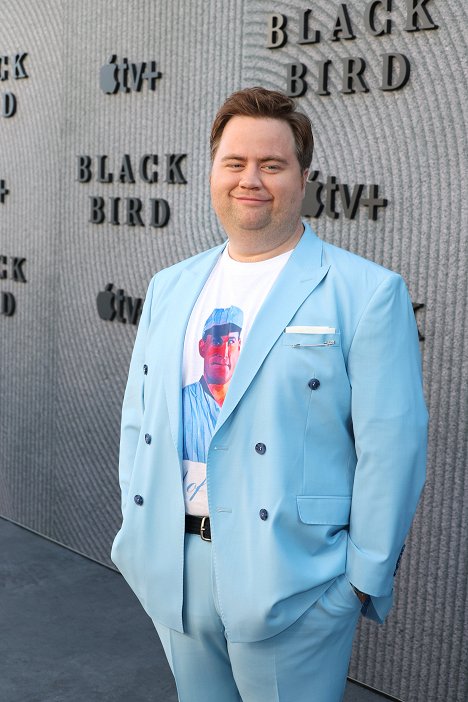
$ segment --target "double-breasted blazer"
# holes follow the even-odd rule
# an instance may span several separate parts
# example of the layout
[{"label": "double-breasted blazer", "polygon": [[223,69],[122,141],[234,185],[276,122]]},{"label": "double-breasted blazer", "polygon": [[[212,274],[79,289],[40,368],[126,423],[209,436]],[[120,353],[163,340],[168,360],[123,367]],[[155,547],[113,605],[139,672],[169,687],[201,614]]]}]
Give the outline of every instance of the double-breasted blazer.
[{"label": "double-breasted blazer", "polygon": [[[417,505],[425,474],[427,415],[423,397],[418,336],[411,301],[401,276],[319,239],[305,223],[305,231],[259,311],[241,353],[210,444],[207,463],[207,486],[212,538],[212,561],[220,612],[228,639],[235,642],[263,640],[280,632],[296,620],[342,572],[353,585],[372,596],[366,616],[382,621],[391,607],[394,572]],[[159,272],[149,285],[133,352],[123,406],[119,472],[123,520],[112,549],[113,560],[153,620],[183,632],[184,504],[182,481],[182,357],[185,331],[193,305],[223,249],[222,245]]]}]

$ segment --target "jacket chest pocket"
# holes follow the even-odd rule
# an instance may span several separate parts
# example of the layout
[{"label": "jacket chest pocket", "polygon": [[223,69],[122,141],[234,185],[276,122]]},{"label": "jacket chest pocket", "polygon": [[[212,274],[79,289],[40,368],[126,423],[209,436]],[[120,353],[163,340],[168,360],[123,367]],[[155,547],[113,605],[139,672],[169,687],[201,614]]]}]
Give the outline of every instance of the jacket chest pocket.
[{"label": "jacket chest pocket", "polygon": [[338,348],[341,346],[340,332],[330,333],[312,333],[284,332],[282,336],[282,344],[285,346],[298,349],[317,348],[331,348],[329,349]]}]

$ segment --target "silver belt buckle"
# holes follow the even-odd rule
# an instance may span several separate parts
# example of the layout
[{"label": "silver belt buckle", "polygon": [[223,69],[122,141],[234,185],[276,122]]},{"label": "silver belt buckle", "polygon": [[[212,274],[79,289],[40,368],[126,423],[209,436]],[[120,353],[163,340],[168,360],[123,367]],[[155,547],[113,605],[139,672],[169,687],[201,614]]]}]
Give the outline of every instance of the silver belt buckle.
[{"label": "silver belt buckle", "polygon": [[211,538],[207,538],[204,534],[206,528],[205,524],[207,519],[209,519],[209,517],[205,516],[202,519],[200,529],[200,533],[201,539],[207,542],[211,542]]}]

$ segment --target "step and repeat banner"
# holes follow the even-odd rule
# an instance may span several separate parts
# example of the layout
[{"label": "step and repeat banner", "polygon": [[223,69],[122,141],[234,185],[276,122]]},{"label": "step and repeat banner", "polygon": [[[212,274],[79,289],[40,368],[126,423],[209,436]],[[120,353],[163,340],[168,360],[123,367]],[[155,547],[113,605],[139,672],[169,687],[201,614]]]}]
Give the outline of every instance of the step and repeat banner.
[{"label": "step and repeat banner", "polygon": [[468,9],[458,0],[353,0],[349,2],[282,0],[139,0],[42,0],[3,0],[0,28],[0,514],[108,565],[110,544],[120,522],[117,470],[120,411],[127,370],[146,287],[154,272],[224,240],[209,203],[209,131],[214,115],[226,96],[238,88],[256,85],[287,91],[312,118],[316,146],[302,212],[319,236],[401,273],[409,286],[418,325],[431,424],[427,484],[399,573],[395,608],[384,628],[363,621],[354,648],[351,676],[403,699],[421,702],[466,700],[466,641],[463,637],[466,597],[466,521],[462,504],[467,491],[466,451],[466,227],[467,117]]}]

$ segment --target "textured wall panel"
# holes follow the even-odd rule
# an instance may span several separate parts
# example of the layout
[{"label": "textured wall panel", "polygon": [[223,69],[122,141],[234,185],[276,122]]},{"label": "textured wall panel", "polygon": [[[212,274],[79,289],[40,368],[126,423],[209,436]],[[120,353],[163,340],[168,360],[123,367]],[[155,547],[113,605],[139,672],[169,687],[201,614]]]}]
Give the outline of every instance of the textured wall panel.
[{"label": "textured wall panel", "polygon": [[[54,537],[109,563],[109,545],[120,520],[118,495],[115,487],[120,409],[126,372],[135,334],[134,325],[102,321],[96,313],[96,296],[108,282],[136,297],[143,297],[151,275],[157,270],[220,241],[220,235],[208,205],[208,146],[206,137],[215,112],[224,96],[240,85],[242,14],[242,3],[192,2],[152,2],[88,1],[65,4],[64,20],[65,48],[63,58],[64,106],[66,117],[63,139],[61,198],[63,206],[60,235],[63,248],[58,264],[62,271],[60,297],[68,297],[67,311],[60,316],[57,341],[58,367],[57,373],[56,498],[54,505]],[[144,203],[143,217],[147,217],[149,198],[165,198],[173,211],[167,228],[89,224],[89,196],[116,197],[139,197]],[[158,154],[160,165],[158,183],[150,185],[137,178],[137,183],[77,183],[77,155],[107,154],[109,167],[117,177],[124,153],[131,155],[137,172],[139,158],[145,154]],[[113,53],[132,62],[156,60],[162,74],[153,93],[144,85],[141,91],[106,95],[99,87],[99,70]],[[187,153],[181,166],[188,184],[165,183],[165,154]],[[231,28],[221,36],[221,27]]]},{"label": "textured wall panel", "polygon": [[[0,117],[0,179],[5,180],[9,192],[0,208],[0,255],[8,257],[7,279],[0,279],[0,293],[9,292],[16,298],[16,311],[13,317],[0,316],[0,372],[1,394],[0,429],[0,498],[2,514],[45,533],[50,533],[52,524],[54,447],[53,442],[54,406],[56,382],[56,324],[59,302],[57,297],[59,273],[56,266],[57,237],[59,216],[57,196],[61,156],[58,136],[62,122],[62,104],[60,78],[62,19],[56,5],[21,1],[2,4],[2,20],[0,24],[0,53],[8,56],[9,66],[2,59],[2,71],[9,70],[8,79],[0,81],[0,95],[10,91],[17,99],[17,112],[10,118]],[[11,280],[11,257],[25,258],[26,262],[22,267],[27,283]],[[13,54],[28,53],[23,65],[29,77],[15,80]]]},{"label": "textured wall panel", "polygon": [[[354,650],[351,675],[404,699],[418,702],[467,699],[466,582],[467,563],[466,534],[467,451],[466,416],[467,377],[466,294],[467,267],[466,248],[466,198],[462,198],[462,184],[466,182],[467,143],[466,132],[467,42],[460,29],[467,26],[468,11],[455,1],[426,5],[439,29],[405,33],[406,2],[393,1],[393,30],[391,36],[373,37],[366,32],[362,17],[367,2],[346,3],[357,39],[334,42],[330,41],[339,3],[321,1],[313,3],[289,2],[251,2],[246,9],[250,20],[244,23],[244,85],[258,84],[283,90],[286,86],[286,63],[302,61],[308,68],[309,90],[298,101],[312,118],[316,139],[313,167],[324,181],[329,174],[346,183],[378,183],[389,204],[374,223],[361,206],[355,219],[321,217],[310,221],[321,237],[400,272],[407,281],[413,300],[426,306],[417,316],[426,340],[421,344],[427,400],[431,418],[427,485],[398,576],[396,606],[384,628],[362,621]],[[411,80],[401,91],[386,93],[379,90],[381,54],[392,51],[404,53],[411,62]],[[337,67],[345,56],[365,57],[369,93],[348,95],[340,93],[341,81]],[[287,16],[288,43],[280,49],[267,49],[267,17],[273,11]],[[322,31],[320,44],[297,45],[300,11],[313,6],[310,28]],[[315,94],[318,61],[331,59],[329,97]]]},{"label": "textured wall panel", "polygon": [[[353,220],[345,218],[337,198],[337,219],[322,215],[310,221],[321,237],[401,272],[415,301],[426,306],[416,314],[426,341],[421,343],[427,399],[431,416],[428,481],[398,576],[396,606],[384,628],[362,622],[354,651],[351,675],[410,702],[460,702],[468,697],[466,548],[467,440],[466,237],[467,87],[467,9],[457,0],[432,0],[426,5],[439,29],[405,33],[406,0],[393,0],[393,34],[372,38],[361,19],[368,2],[359,0],[346,3],[356,36],[353,41],[330,41],[339,3],[320,0],[309,4],[296,1],[140,0],[3,1],[0,31],[0,55],[26,51],[28,79],[0,81],[0,95],[10,89],[18,99],[17,115],[0,119],[0,175],[10,192],[0,204],[0,256],[25,257],[26,284],[0,278],[0,292],[13,292],[18,307],[14,317],[0,316],[1,439],[0,444],[0,513],[104,562],[120,518],[116,478],[120,404],[136,329],[133,325],[100,320],[95,298],[108,282],[137,298],[143,296],[152,272],[221,241],[222,235],[210,210],[208,192],[208,135],[212,119],[222,99],[236,88],[255,84],[285,89],[287,62],[301,61],[308,66],[309,91],[298,101],[313,119],[316,142],[313,164],[321,182],[334,175],[339,183],[378,184],[388,204],[373,222],[362,205]],[[158,183],[105,183],[77,181],[77,156],[107,154],[109,169],[118,174],[123,154],[129,154],[137,171],[139,158],[145,153],[159,155]],[[113,53],[132,62],[156,60],[162,76],[153,90],[106,95],[99,86],[99,71]],[[89,196],[115,197],[143,199],[145,227],[89,223]],[[382,54],[393,51],[404,53],[411,63],[411,79],[403,90],[385,93],[379,90]],[[365,57],[368,94],[343,95],[338,67],[347,56]],[[287,15],[289,42],[275,51],[267,48],[267,17],[272,11]],[[168,226],[157,230],[147,223],[149,198],[166,198],[172,210]],[[188,184],[165,183],[164,161],[167,153],[187,153],[181,165]],[[310,27],[321,31],[320,43],[298,45],[299,11],[312,9]],[[330,96],[315,95],[318,62],[330,59]]]}]

